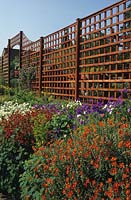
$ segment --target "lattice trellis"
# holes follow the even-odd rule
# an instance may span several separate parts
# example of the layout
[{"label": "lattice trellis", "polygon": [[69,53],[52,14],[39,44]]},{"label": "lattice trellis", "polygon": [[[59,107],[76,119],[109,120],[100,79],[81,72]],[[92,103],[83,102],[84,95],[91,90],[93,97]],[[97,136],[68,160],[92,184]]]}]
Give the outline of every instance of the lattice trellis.
[{"label": "lattice trellis", "polygon": [[28,42],[28,41],[24,43],[23,42],[22,49],[22,67],[32,67],[36,68],[36,77],[34,81],[32,83],[32,89],[35,90],[39,90],[39,86],[40,70],[40,40],[39,40],[35,42]]},{"label": "lattice trellis", "polygon": [[79,95],[80,99],[84,101],[88,98],[88,102],[92,102],[94,103],[101,98],[106,100],[112,97],[116,100],[120,95],[120,90],[126,87],[129,92],[131,85],[131,25],[131,1],[122,1],[118,3],[100,11],[92,15],[85,18],[81,19],[81,29],[80,40],[80,82]]},{"label": "lattice trellis", "polygon": [[76,60],[76,23],[73,24],[50,35],[46,37],[44,37],[44,42],[42,60],[43,69],[42,72],[42,90],[47,93],[49,93],[62,98],[67,97],[73,99],[75,95],[75,80]]},{"label": "lattice trellis", "polygon": [[[11,39],[9,40],[8,47],[2,58],[2,66],[5,76],[8,77],[10,61],[10,49],[16,45],[20,45],[20,67],[36,67],[36,78],[32,83],[33,90],[53,95],[60,98],[77,99],[79,98],[82,101],[90,103],[95,103],[100,99],[107,101],[112,97],[116,100],[121,94],[122,90],[126,90],[129,95],[131,88],[131,0],[123,0],[118,2],[89,16],[76,20],[76,22],[70,25],[47,36],[42,37],[34,42],[30,41],[22,31]],[[124,98],[128,96],[123,96]]]}]

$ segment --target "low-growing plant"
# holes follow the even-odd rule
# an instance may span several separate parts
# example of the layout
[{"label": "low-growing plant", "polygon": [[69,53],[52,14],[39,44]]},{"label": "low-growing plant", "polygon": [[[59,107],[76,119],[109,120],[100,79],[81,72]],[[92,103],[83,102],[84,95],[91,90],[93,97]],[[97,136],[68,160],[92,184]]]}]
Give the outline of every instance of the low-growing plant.
[{"label": "low-growing plant", "polygon": [[15,91],[14,95],[10,97],[10,100],[15,101],[16,99],[18,103],[25,103],[27,102],[31,104],[31,105],[38,104],[42,104],[44,103],[43,98],[39,96],[35,93],[32,91],[25,89],[27,90],[23,90],[19,89],[20,90],[15,89],[14,91]]}]

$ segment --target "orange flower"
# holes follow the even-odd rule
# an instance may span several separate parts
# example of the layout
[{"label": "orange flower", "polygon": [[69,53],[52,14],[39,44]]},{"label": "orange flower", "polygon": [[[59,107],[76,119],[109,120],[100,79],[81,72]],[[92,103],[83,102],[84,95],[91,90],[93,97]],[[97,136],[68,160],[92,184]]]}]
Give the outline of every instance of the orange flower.
[{"label": "orange flower", "polygon": [[131,195],[128,195],[126,198],[126,200],[130,200],[131,199]]},{"label": "orange flower", "polygon": [[93,186],[97,185],[96,184],[96,180],[93,180],[92,183]]},{"label": "orange flower", "polygon": [[48,187],[48,185],[49,184],[45,183],[43,185],[44,188]]},{"label": "orange flower", "polygon": [[104,184],[102,183],[104,182],[100,182],[99,187],[102,188]]},{"label": "orange flower", "polygon": [[112,183],[112,178],[108,178],[107,183]]},{"label": "orange flower", "polygon": [[67,193],[68,198],[71,198],[73,194],[73,193],[72,189],[69,193],[68,191],[68,195]]},{"label": "orange flower", "polygon": [[115,182],[113,186],[115,192],[118,193],[119,183],[117,182]]},{"label": "orange flower", "polygon": [[70,171],[70,167],[68,165],[66,169],[66,174],[68,175]]},{"label": "orange flower", "polygon": [[71,146],[72,144],[72,139],[70,138],[69,137],[68,142]]},{"label": "orange flower", "polygon": [[111,160],[112,161],[116,161],[118,159],[116,157],[112,157]]},{"label": "orange flower", "polygon": [[90,130],[88,126],[86,126],[84,127],[84,131],[83,135],[86,136],[90,133]]},{"label": "orange flower", "polygon": [[46,200],[46,198],[44,194],[42,197],[42,200]]},{"label": "orange flower", "polygon": [[66,190],[64,188],[62,192],[64,194],[66,194]]},{"label": "orange flower", "polygon": [[96,133],[96,125],[94,124],[92,124],[90,125],[93,130],[94,133]]},{"label": "orange flower", "polygon": [[77,181],[74,181],[72,185],[72,189],[75,189],[77,185]]},{"label": "orange flower", "polygon": [[46,180],[47,184],[52,184],[53,182],[54,181],[50,178],[47,178]]},{"label": "orange flower", "polygon": [[119,163],[119,168],[124,168],[124,163],[122,162],[123,163]]},{"label": "orange flower", "polygon": [[105,195],[111,199],[113,195],[113,191],[111,187],[110,187],[108,191],[105,191]]},{"label": "orange flower", "polygon": [[90,182],[89,178],[87,178],[84,184],[85,187],[87,187]]},{"label": "orange flower", "polygon": [[127,174],[123,174],[122,177],[122,179],[125,179],[129,176]]},{"label": "orange flower", "polygon": [[105,127],[105,124],[101,121],[99,121],[98,124],[100,127]]},{"label": "orange flower", "polygon": [[36,173],[35,178],[38,178],[38,174],[37,175]]},{"label": "orange flower", "polygon": [[115,167],[116,167],[117,163],[118,162],[111,162],[111,165]]},{"label": "orange flower", "polygon": [[48,167],[50,166],[46,165],[43,167],[44,171],[46,171],[50,168]]},{"label": "orange flower", "polygon": [[66,183],[69,182],[69,177],[66,177],[66,181],[65,179]]},{"label": "orange flower", "polygon": [[117,173],[117,169],[118,168],[114,167],[110,170],[110,174],[112,175],[116,175]]},{"label": "orange flower", "polygon": [[108,160],[110,159],[107,157],[105,157],[106,162]]},{"label": "orange flower", "polygon": [[80,171],[80,175],[83,176],[83,171]]},{"label": "orange flower", "polygon": [[129,172],[130,171],[128,167],[126,167],[125,170],[128,174]]},{"label": "orange flower", "polygon": [[99,168],[99,164],[97,163],[95,163],[93,164],[94,168],[98,169]]},{"label": "orange flower", "polygon": [[127,190],[126,191],[126,195],[129,195],[131,191],[129,189]]},{"label": "orange flower", "polygon": [[38,149],[41,151],[42,151],[46,148],[43,146]]},{"label": "orange flower", "polygon": [[126,183],[125,187],[127,190],[130,186],[130,183]]},{"label": "orange flower", "polygon": [[107,121],[110,126],[115,126],[115,125],[111,119],[107,119],[109,120]]},{"label": "orange flower", "polygon": [[37,150],[35,146],[32,146],[32,149],[35,153]]},{"label": "orange flower", "polygon": [[123,145],[123,141],[120,141],[118,144],[118,148],[121,148]]},{"label": "orange flower", "polygon": [[120,128],[124,129],[122,128],[128,128],[128,124],[126,124],[122,123],[120,127]]},{"label": "orange flower", "polygon": [[125,147],[127,148],[131,148],[131,140],[130,142],[129,140],[125,142]]},{"label": "orange flower", "polygon": [[65,189],[68,190],[72,187],[71,186],[69,183],[66,183]]},{"label": "orange flower", "polygon": [[122,136],[124,132],[123,131],[122,129],[119,129],[118,132],[120,136]]},{"label": "orange flower", "polygon": [[75,157],[77,150],[76,149],[76,147],[72,153],[72,156]]}]

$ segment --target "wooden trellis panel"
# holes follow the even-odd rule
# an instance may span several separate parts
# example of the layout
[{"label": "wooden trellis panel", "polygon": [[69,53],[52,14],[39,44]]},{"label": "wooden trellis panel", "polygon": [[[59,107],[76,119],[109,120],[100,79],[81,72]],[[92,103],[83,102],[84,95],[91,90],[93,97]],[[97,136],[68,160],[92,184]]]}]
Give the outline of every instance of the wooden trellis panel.
[{"label": "wooden trellis panel", "polygon": [[[33,42],[28,39],[22,31],[18,34],[8,41],[8,46],[5,50],[2,56],[2,68],[5,79],[9,84],[10,76],[10,54],[11,50],[16,44],[20,45],[20,67],[33,67],[37,68],[36,74],[36,78],[32,83],[33,90],[47,94],[50,94],[63,99],[67,98],[70,99],[79,99],[84,102],[93,103],[97,103],[97,101],[101,99],[106,102],[108,100],[112,97],[117,100],[120,95],[122,90],[126,90],[130,95],[131,89],[131,0],[122,0],[89,16],[79,19],[74,23],[45,37],[41,37],[38,41]],[[125,99],[127,96],[123,96]]]},{"label": "wooden trellis panel", "polygon": [[32,81],[32,89],[36,91],[40,90],[39,89],[39,85],[40,71],[40,40],[35,41],[37,42],[32,42],[25,40],[26,41],[22,43],[22,68],[26,67],[27,68],[33,67],[36,68],[36,76],[35,80]]},{"label": "wooden trellis panel", "polygon": [[9,61],[8,56],[8,48],[5,48],[2,55],[2,75],[6,84],[8,85],[9,83],[9,70],[8,66],[9,64],[8,59]]},{"label": "wooden trellis panel", "polygon": [[42,91],[49,94],[53,95],[56,97],[74,99],[75,97],[75,91],[76,61],[76,36],[77,34],[76,23],[66,27],[65,28],[58,31],[45,37],[44,36],[43,47],[42,64],[43,68],[42,69]]},{"label": "wooden trellis panel", "polygon": [[126,0],[115,4],[111,6],[85,18],[81,19],[80,38],[80,65],[79,94],[80,100],[89,102],[90,103],[96,103],[100,99],[107,100],[112,96],[115,100],[121,95],[121,90],[125,88],[129,92],[131,88],[131,0],[126,1]]},{"label": "wooden trellis panel", "polygon": [[17,34],[17,35],[10,39],[10,48],[12,48],[16,45],[20,45],[20,33]]},{"label": "wooden trellis panel", "polygon": [[2,73],[3,69],[2,61],[3,59],[1,55],[0,60],[0,77],[2,77]]}]

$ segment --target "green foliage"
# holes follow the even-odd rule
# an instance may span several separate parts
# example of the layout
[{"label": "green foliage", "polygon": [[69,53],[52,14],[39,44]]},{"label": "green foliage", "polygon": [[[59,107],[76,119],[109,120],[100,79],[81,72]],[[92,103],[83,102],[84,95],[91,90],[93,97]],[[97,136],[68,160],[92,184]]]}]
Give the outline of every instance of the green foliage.
[{"label": "green foliage", "polygon": [[19,104],[20,103],[28,102],[32,105],[37,104],[41,104],[43,103],[43,99],[37,95],[33,92],[29,90],[24,90],[18,89],[20,90],[15,89],[14,91],[15,91],[14,95],[9,99],[12,100],[17,100]]},{"label": "green foliage", "polygon": [[40,113],[35,117],[33,117],[33,121],[34,125],[33,128],[33,132],[36,142],[36,146],[41,147],[39,146],[44,145],[48,143],[48,138],[47,129],[47,125],[48,119],[46,118],[46,114],[38,111]]},{"label": "green foliage", "polygon": [[35,81],[36,73],[36,67],[28,66],[28,67],[20,69],[19,78],[20,88],[23,89],[27,89],[25,88],[31,89],[31,84],[34,79]]},{"label": "green foliage", "polygon": [[7,139],[3,138],[0,143],[1,143],[0,148],[0,190],[3,194],[10,195],[11,199],[13,199],[15,200],[20,198],[19,179],[19,175],[23,172],[23,162],[27,159],[28,159],[30,152],[25,150],[24,146],[18,144],[15,141],[13,134],[10,139]]},{"label": "green foliage", "polygon": [[16,56],[12,59],[14,60],[11,60],[11,69],[16,70],[20,69],[19,68],[19,61],[20,63],[19,58],[19,53],[18,55],[14,55]]},{"label": "green foliage", "polygon": [[0,85],[0,104],[4,103],[4,101],[6,101],[10,100],[12,95],[14,95],[14,89],[13,88],[9,88],[9,87],[4,85]]},{"label": "green foliage", "polygon": [[0,85],[0,94],[3,95],[10,95],[12,93],[13,89],[9,88],[8,86]]},{"label": "green foliage", "polygon": [[59,138],[60,137],[64,137],[68,136],[71,132],[71,129],[73,125],[73,120],[69,118],[69,117],[66,112],[64,115],[64,113],[62,114],[58,114],[54,115],[51,121],[49,121],[47,126],[48,128],[50,140],[55,140]]},{"label": "green foliage", "polygon": [[117,107],[113,109],[112,113],[113,114],[108,116],[111,118],[113,117],[114,119],[119,121],[124,118],[126,120],[129,122],[131,121],[131,101],[129,100],[125,100],[122,104],[122,105]]},{"label": "green foliage", "polygon": [[[43,199],[41,197],[42,192],[43,194],[44,188],[41,184],[42,184],[42,181],[39,181],[41,180],[36,178],[39,176],[36,172],[35,174],[35,166],[37,170],[37,166],[39,169],[39,173],[42,174],[42,167],[41,163],[42,164],[41,160],[43,160],[43,156],[41,156],[43,155],[39,156],[39,161],[38,158],[33,156],[32,159],[25,161],[25,164],[24,169],[26,172],[26,178],[25,176],[21,176],[20,179],[20,185],[23,190],[22,191],[21,199],[26,199],[31,200],[33,195],[34,200],[35,198],[35,200],[39,200]],[[32,179],[34,179],[32,187],[30,184],[27,184],[31,181],[32,183]],[[30,169],[33,173],[33,177],[32,174],[30,172]],[[45,179],[47,177],[46,175]],[[44,178],[43,175],[42,177]],[[34,178],[35,176],[35,180]]]},{"label": "green foliage", "polygon": [[13,78],[10,80],[10,84],[12,88],[19,88],[19,80],[17,78]]},{"label": "green foliage", "polygon": [[20,199],[19,180],[19,176],[23,171],[23,164],[25,160],[29,158],[29,155],[33,152],[32,147],[33,144],[34,146],[34,137],[32,133],[32,127],[31,114],[30,112],[22,114],[19,113],[19,112],[15,112],[17,113],[14,113],[10,116],[8,116],[8,119],[4,119],[0,121],[0,128],[1,126],[0,133],[0,191],[5,194],[10,195],[12,200]]},{"label": "green foliage", "polygon": [[0,76],[0,85],[5,85],[5,81],[3,76],[1,74]]}]

